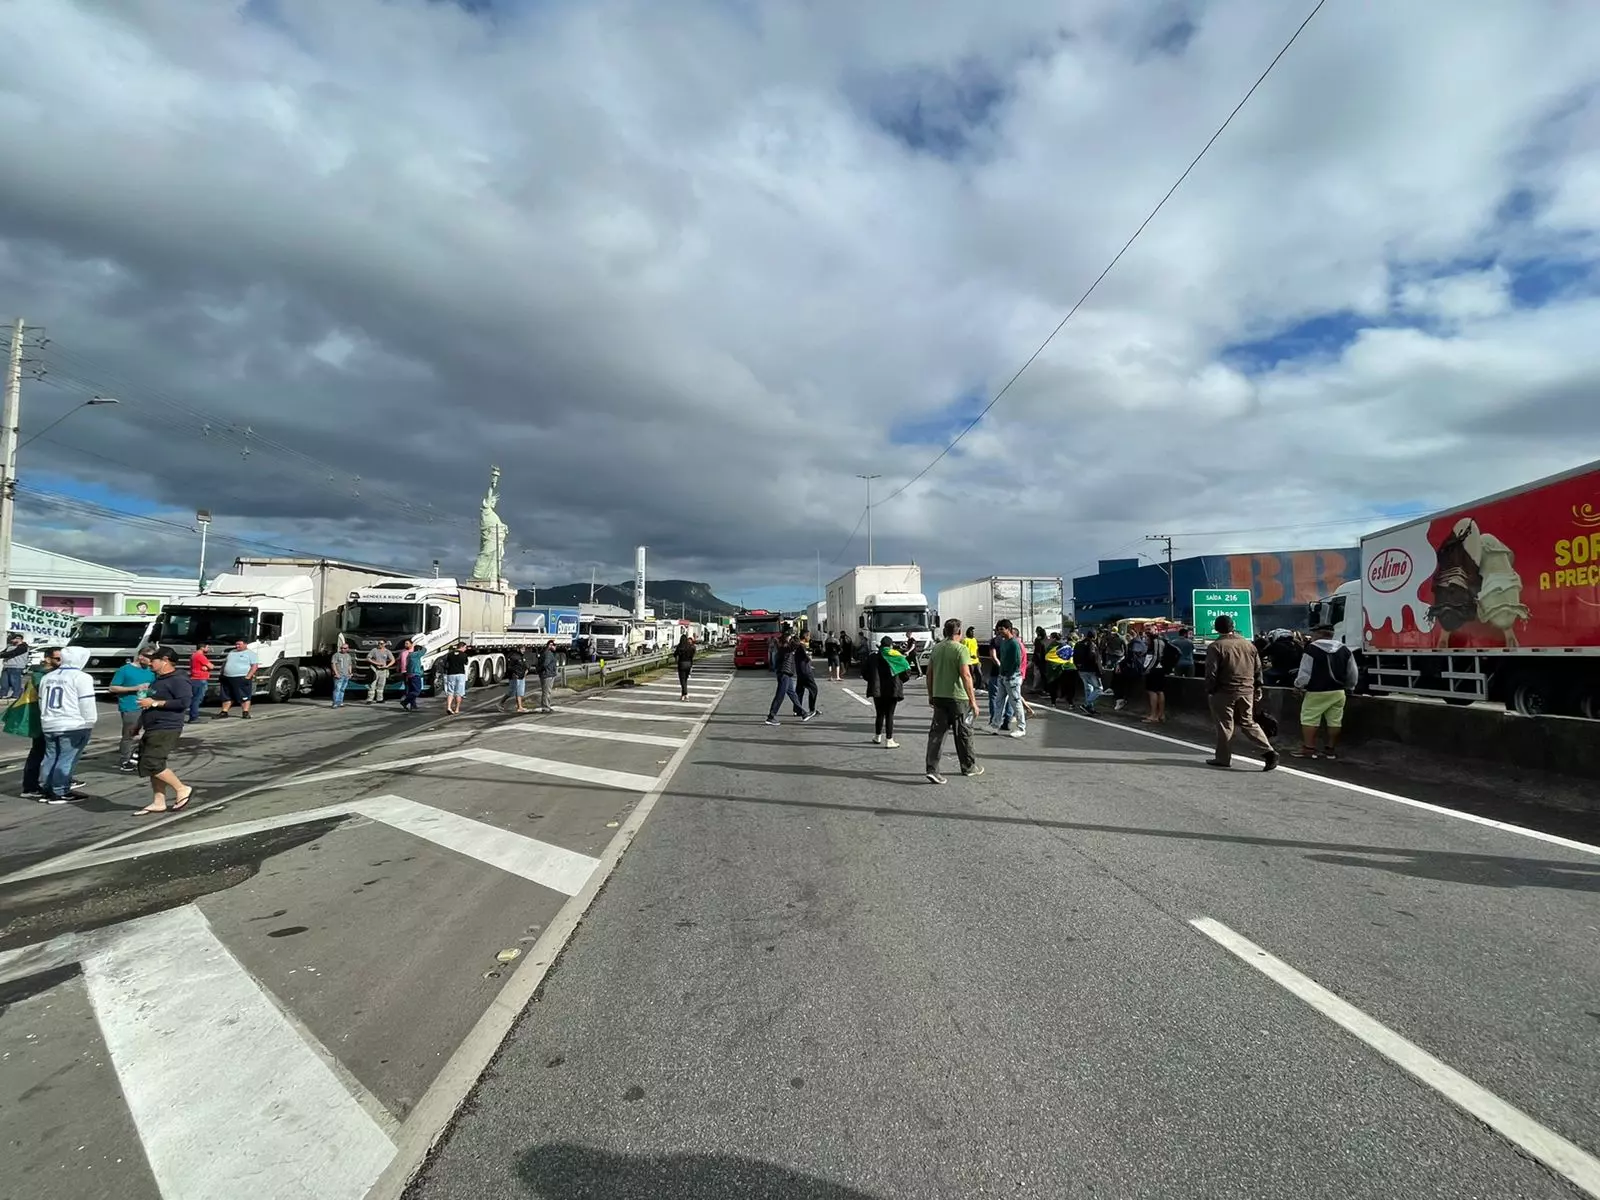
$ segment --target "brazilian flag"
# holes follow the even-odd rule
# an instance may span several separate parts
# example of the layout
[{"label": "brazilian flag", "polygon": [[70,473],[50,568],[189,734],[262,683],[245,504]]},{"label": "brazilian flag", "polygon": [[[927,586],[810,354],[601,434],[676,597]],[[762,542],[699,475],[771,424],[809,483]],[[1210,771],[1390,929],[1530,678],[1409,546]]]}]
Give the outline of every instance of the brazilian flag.
[{"label": "brazilian flag", "polygon": [[899,650],[892,648],[882,649],[881,653],[888,664],[893,675],[898,676],[907,672],[910,668],[909,660]]}]

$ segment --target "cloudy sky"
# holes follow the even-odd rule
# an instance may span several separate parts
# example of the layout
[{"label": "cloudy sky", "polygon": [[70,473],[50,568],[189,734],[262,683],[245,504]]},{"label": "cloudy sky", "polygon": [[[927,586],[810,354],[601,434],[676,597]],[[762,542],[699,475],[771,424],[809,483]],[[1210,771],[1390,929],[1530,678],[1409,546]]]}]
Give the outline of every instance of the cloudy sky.
[{"label": "cloudy sky", "polygon": [[[210,508],[220,537],[413,569],[467,568],[489,464],[500,464],[516,582],[627,576],[635,543],[651,546],[652,575],[704,579],[733,600],[804,604],[815,582],[865,558],[864,473],[887,498],[933,458],[1039,345],[1208,138],[1310,9],[1263,0],[810,0],[6,0],[6,69],[0,76],[0,311],[31,322],[24,438],[97,393],[122,402],[76,414],[21,452],[20,539],[140,570],[191,563],[193,509]],[[931,472],[872,512],[876,561],[919,561],[931,586],[994,572],[1084,573],[1098,556],[1145,550],[1144,533],[1176,533],[1181,553],[1344,545],[1388,517],[1467,499],[1600,456],[1600,21],[1588,0],[1411,0],[1401,5],[1332,0],[1096,294],[978,427]]]}]

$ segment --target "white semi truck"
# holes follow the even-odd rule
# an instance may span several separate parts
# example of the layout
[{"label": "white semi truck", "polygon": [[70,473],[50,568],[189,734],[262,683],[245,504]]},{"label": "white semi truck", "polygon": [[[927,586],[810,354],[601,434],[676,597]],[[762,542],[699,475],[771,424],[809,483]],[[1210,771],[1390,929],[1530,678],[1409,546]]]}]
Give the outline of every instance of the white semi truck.
[{"label": "white semi truck", "polygon": [[155,636],[161,645],[176,651],[183,661],[198,646],[208,647],[220,670],[221,655],[241,639],[258,654],[259,665],[255,693],[258,699],[279,702],[320,689],[331,681],[331,655],[338,642],[339,611],[352,592],[386,577],[389,573],[360,565],[313,558],[238,558],[231,572],[217,576],[203,593],[166,604],[157,619]]},{"label": "white semi truck", "polygon": [[827,630],[859,641],[864,637],[875,646],[882,636],[890,636],[898,647],[909,636],[915,643],[919,656],[930,648],[934,637],[927,597],[923,594],[920,567],[913,565],[856,566],[828,584],[825,595]]},{"label": "white semi truck", "polygon": [[1026,576],[991,576],[939,591],[937,613],[940,619],[958,618],[964,627],[974,627],[978,640],[986,642],[998,620],[1009,619],[1025,641],[1031,641],[1036,629],[1042,626],[1047,634],[1062,631],[1064,620],[1064,589],[1062,577]]},{"label": "white semi truck", "polygon": [[156,644],[157,618],[149,616],[108,615],[83,617],[68,644],[89,650],[90,656],[85,668],[94,683],[97,694],[105,694],[112,675],[141,649]]},{"label": "white semi truck", "polygon": [[[463,641],[469,646],[467,686],[493,685],[506,679],[506,654],[512,647],[541,643],[551,638],[526,631],[508,632],[514,594],[480,584],[460,583],[453,579],[393,576],[374,581],[347,594],[340,620],[340,634],[356,660],[352,687],[364,691],[373,681],[365,656],[382,642],[397,654],[406,639],[423,650],[425,676],[433,690],[442,690],[441,658],[449,648]],[[388,677],[391,690],[404,688],[397,669]]]}]

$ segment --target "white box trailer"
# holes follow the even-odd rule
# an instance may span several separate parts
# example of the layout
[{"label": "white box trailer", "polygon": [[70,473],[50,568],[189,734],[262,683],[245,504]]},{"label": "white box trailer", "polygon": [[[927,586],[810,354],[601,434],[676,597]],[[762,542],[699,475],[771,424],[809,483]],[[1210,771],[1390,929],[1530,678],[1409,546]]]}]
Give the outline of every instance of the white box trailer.
[{"label": "white box trailer", "polygon": [[824,601],[831,629],[858,642],[864,637],[875,645],[881,636],[888,635],[899,645],[909,636],[920,651],[928,650],[933,638],[928,601],[923,594],[920,567],[912,565],[857,566],[828,584]]},{"label": "white box trailer", "polygon": [[1047,634],[1062,631],[1064,620],[1064,581],[1062,577],[1036,576],[990,576],[938,592],[937,616],[940,622],[954,617],[961,621],[963,628],[973,627],[980,642],[987,639],[998,621],[1009,618],[1025,641],[1031,640],[1037,628],[1043,627]]}]

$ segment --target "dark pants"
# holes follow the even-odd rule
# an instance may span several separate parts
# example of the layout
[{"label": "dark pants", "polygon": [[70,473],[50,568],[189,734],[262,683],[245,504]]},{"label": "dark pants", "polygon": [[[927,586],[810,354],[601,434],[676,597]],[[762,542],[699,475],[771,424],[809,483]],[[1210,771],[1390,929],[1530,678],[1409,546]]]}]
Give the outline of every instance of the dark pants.
[{"label": "dark pants", "polygon": [[963,770],[969,770],[976,762],[971,743],[971,732],[964,719],[966,709],[963,703],[949,698],[935,698],[930,701],[932,709],[932,720],[927,741],[926,770],[930,773],[936,773],[946,732],[953,731],[957,757]]},{"label": "dark pants", "polygon": [[418,709],[418,699],[422,693],[423,676],[408,674],[405,678],[405,689],[402,706],[413,711]]},{"label": "dark pants", "polygon": [[680,690],[684,698],[687,698],[687,693],[688,683],[692,667],[692,663],[688,662],[679,662],[677,666],[677,672],[680,685]]},{"label": "dark pants", "polygon": [[780,674],[777,678],[777,686],[774,698],[769,712],[768,721],[776,718],[785,696],[798,708],[799,703],[795,688],[795,680],[792,675]]},{"label": "dark pants", "polygon": [[0,671],[0,699],[20,697],[23,689],[24,667],[7,667]]},{"label": "dark pants", "polygon": [[46,748],[46,739],[42,735],[31,738],[31,747],[24,764],[22,789],[24,793],[38,792],[41,788],[41,770]]},{"label": "dark pants", "polygon": [[143,710],[119,711],[121,734],[118,750],[118,760],[119,764],[131,761],[135,747],[139,741]]},{"label": "dark pants", "polygon": [[894,738],[894,714],[899,701],[893,697],[878,697],[874,699],[875,711],[875,735],[882,735],[891,740]]},{"label": "dark pants", "polygon": [[200,710],[209,688],[209,680],[191,680],[192,694],[188,717],[189,721],[198,721]]},{"label": "dark pants", "polygon": [[798,697],[797,706],[814,713],[816,711],[818,696],[818,687],[814,675],[808,675],[799,678],[796,682]]}]

